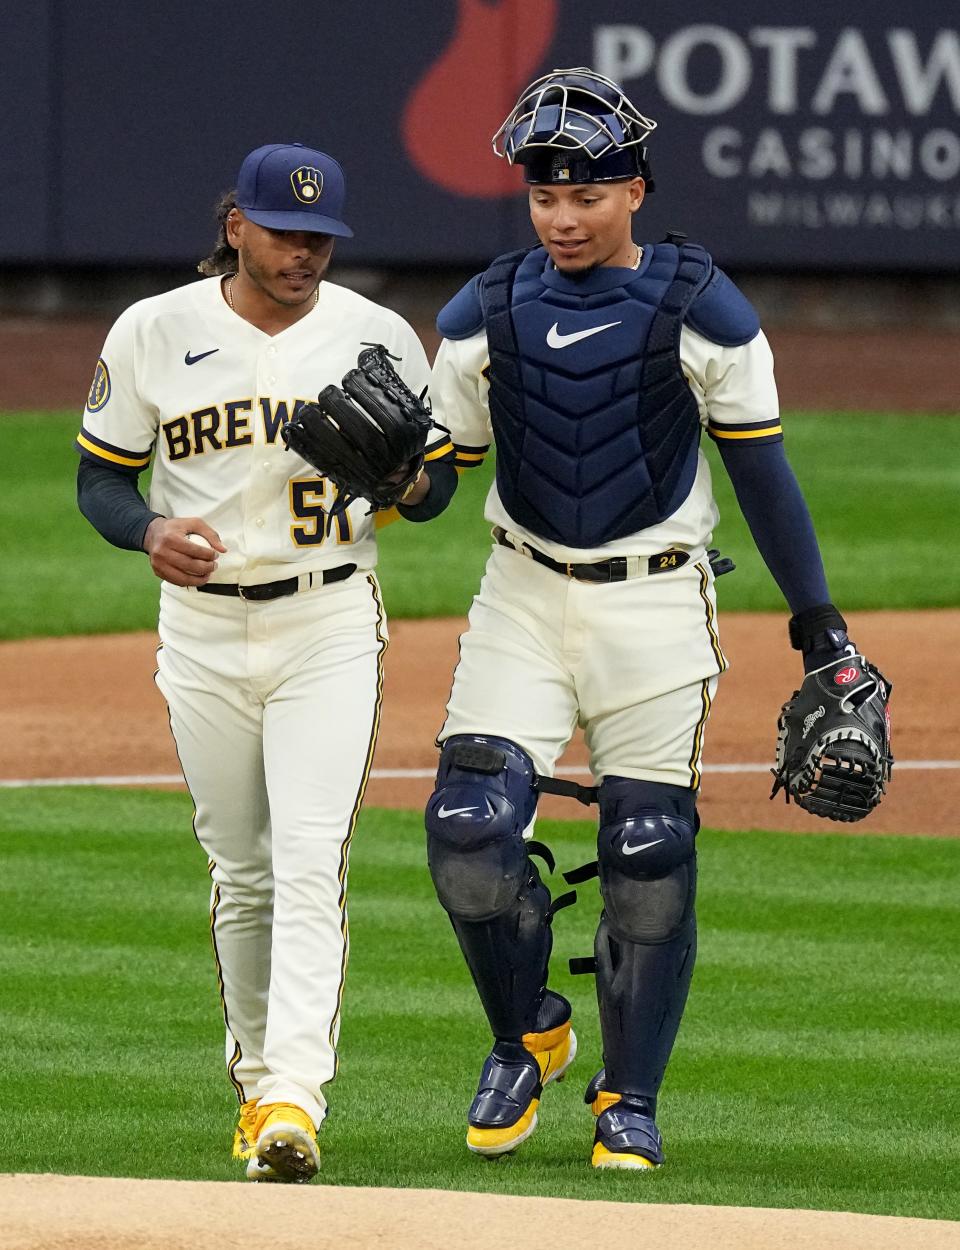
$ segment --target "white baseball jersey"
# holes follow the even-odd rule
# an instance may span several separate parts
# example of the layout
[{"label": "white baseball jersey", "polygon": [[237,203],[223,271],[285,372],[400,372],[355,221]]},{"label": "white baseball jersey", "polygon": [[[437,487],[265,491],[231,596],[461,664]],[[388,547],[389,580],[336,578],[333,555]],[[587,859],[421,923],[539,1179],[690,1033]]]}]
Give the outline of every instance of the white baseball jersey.
[{"label": "white baseball jersey", "polygon": [[[123,313],[109,332],[90,392],[78,445],[89,455],[108,464],[144,468],[155,453],[149,501],[153,510],[168,517],[199,515],[215,529],[227,548],[211,581],[256,584],[352,562],[365,571],[376,562],[375,523],[360,499],[328,525],[325,512],[335,501],[335,488],[283,444],[280,427],[301,405],[355,366],[364,343],[381,342],[399,359],[395,368],[418,395],[429,383],[429,367],[421,344],[410,326],[399,315],[327,280],[320,284],[318,304],[298,322],[272,337],[238,316],[224,303],[220,278],[210,278],[137,303]],[[435,427],[428,441],[428,461],[451,451],[447,432]]]},{"label": "white baseball jersey", "polygon": [[[440,741],[462,734],[491,734],[509,739],[528,751],[538,771],[549,776],[578,723],[583,728],[595,777],[620,776],[698,789],[704,734],[719,675],[727,666],[717,633],[714,577],[705,553],[718,517],[707,460],[700,451],[697,472],[688,496],[673,513],[657,524],[594,549],[568,548],[525,530],[507,512],[493,483],[486,501],[485,518],[518,540],[560,562],[585,563],[632,555],[644,571],[649,557],[678,548],[689,553],[689,562],[662,575],[637,576],[618,583],[592,585],[544,568],[517,551],[495,545],[470,614]],[[699,405],[701,421],[711,438],[768,439],[780,436],[779,409],[769,345],[761,332],[745,346],[720,347],[684,325],[680,341],[680,363]],[[487,399],[487,336],[481,332],[463,341],[443,340],[434,366],[432,394],[454,441],[458,467],[465,469],[481,463],[493,439]]]}]

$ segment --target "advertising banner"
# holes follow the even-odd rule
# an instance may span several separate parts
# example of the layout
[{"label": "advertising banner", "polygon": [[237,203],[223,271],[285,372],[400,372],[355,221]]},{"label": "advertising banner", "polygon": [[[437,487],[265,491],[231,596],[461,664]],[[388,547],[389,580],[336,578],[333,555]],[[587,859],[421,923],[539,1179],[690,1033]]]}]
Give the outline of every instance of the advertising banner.
[{"label": "advertising banner", "polygon": [[0,99],[6,119],[19,119],[5,139],[0,258],[33,262],[179,264],[204,254],[213,238],[212,205],[231,184],[244,153],[263,142],[300,140],[335,154],[347,171],[349,219],[357,238],[341,247],[341,258],[355,264],[474,264],[531,239],[521,175],[492,153],[490,139],[526,82],[553,68],[587,64],[620,82],[642,112],[658,122],[647,146],[657,188],[642,209],[637,234],[654,239],[673,227],[704,243],[727,267],[960,271],[960,11],[954,1],[930,0],[907,9],[891,0],[856,7],[811,0],[802,7],[692,0],[682,7],[617,0],[409,0],[402,6],[370,0],[260,4],[236,0],[228,7],[167,0],[163,6],[92,0],[74,6],[39,0],[27,9],[5,4],[18,35],[5,47]]}]

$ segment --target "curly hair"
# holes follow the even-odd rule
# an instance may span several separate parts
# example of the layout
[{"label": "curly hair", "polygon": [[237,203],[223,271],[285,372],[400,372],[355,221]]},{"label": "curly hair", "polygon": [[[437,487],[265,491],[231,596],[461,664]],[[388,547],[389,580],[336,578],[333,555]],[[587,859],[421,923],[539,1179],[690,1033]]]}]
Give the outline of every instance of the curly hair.
[{"label": "curly hair", "polygon": [[201,275],[209,277],[238,272],[238,251],[228,243],[226,232],[226,220],[230,213],[236,206],[236,191],[232,190],[223,195],[216,207],[216,217],[218,225],[218,236],[212,252],[196,266]]}]

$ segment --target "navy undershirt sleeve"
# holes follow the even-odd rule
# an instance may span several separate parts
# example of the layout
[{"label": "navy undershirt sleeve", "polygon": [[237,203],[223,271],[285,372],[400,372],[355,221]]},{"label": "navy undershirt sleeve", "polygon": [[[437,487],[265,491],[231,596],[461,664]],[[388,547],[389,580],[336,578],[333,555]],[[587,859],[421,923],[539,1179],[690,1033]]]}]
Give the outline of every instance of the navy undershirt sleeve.
[{"label": "navy undershirt sleeve", "polygon": [[152,511],[139,493],[136,472],[96,463],[81,455],[77,477],[77,498],[80,511],[97,531],[114,546],[129,550],[143,550],[143,539],[150,522],[161,514]]},{"label": "navy undershirt sleeve", "polygon": [[820,552],[809,511],[781,442],[750,446],[748,442],[718,440],[718,447],[741,509],[760,554],[794,614],[830,601]]},{"label": "navy undershirt sleeve", "polygon": [[398,504],[397,509],[405,519],[415,522],[428,521],[439,515],[449,504],[457,487],[458,481],[458,474],[452,461],[437,460],[428,464],[426,468],[430,481],[430,486],[425,498],[415,505]]}]

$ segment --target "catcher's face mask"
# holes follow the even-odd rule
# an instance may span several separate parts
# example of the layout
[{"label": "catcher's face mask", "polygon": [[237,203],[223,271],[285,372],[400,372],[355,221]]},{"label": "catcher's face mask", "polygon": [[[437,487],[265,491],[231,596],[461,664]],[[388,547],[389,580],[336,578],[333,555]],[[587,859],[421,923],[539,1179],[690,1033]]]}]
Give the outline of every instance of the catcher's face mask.
[{"label": "catcher's face mask", "polygon": [[511,164],[523,164],[525,180],[533,184],[583,184],[643,177],[649,190],[654,189],[643,142],[656,127],[656,122],[642,115],[614,82],[586,67],[555,71],[529,84],[493,139],[493,151]]}]

